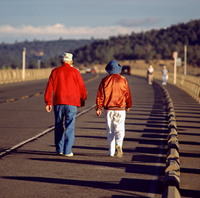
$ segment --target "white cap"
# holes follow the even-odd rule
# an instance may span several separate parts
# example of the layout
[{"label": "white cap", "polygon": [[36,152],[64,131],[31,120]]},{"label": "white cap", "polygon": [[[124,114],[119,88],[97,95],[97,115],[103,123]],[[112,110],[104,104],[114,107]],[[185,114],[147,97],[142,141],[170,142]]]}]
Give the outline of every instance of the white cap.
[{"label": "white cap", "polygon": [[72,61],[72,59],[73,55],[70,53],[63,52],[65,53],[62,55],[62,59],[64,62],[67,61]]}]

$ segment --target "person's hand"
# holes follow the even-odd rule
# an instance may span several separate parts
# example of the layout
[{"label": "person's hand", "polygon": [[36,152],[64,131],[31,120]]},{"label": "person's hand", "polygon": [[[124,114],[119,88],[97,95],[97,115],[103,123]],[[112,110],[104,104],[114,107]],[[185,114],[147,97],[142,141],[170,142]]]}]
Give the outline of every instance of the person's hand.
[{"label": "person's hand", "polygon": [[130,111],[130,108],[126,108],[126,111]]},{"label": "person's hand", "polygon": [[100,116],[101,115],[101,111],[102,110],[98,109],[96,111],[97,116]]},{"label": "person's hand", "polygon": [[46,110],[47,112],[51,112],[52,108],[52,105],[46,105]]},{"label": "person's hand", "polygon": [[81,107],[85,106],[85,101],[81,101]]}]

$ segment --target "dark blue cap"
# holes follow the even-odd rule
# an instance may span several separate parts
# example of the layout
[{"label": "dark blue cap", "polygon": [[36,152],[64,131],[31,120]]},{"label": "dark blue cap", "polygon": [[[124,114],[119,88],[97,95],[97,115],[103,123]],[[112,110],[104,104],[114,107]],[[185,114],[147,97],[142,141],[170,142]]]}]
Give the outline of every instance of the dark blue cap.
[{"label": "dark blue cap", "polygon": [[105,68],[106,71],[110,74],[116,74],[120,72],[122,68],[120,64],[115,60],[112,60],[112,62],[111,60]]}]

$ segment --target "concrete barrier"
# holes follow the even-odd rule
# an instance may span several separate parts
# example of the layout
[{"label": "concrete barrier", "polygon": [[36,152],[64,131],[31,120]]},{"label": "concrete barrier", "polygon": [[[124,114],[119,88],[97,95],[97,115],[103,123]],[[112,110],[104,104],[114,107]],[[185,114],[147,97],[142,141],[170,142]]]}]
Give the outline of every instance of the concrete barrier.
[{"label": "concrete barrier", "polygon": [[172,148],[173,149],[170,149],[167,153],[166,162],[171,159],[175,159],[180,165],[179,154],[177,150]]},{"label": "concrete barrier", "polygon": [[[35,80],[44,79],[48,79],[52,70],[51,68],[46,68],[48,69],[26,69],[25,72],[25,76],[24,80],[23,77],[22,70],[20,69],[0,70],[0,84],[14,83],[17,82],[26,81]],[[85,73],[85,71],[80,71],[80,73]]]},{"label": "concrete barrier", "polygon": [[0,70],[0,84],[14,83],[17,82],[33,80],[44,79],[48,78],[52,69],[26,69],[25,72],[25,76],[24,80],[23,77],[22,70],[16,70],[10,69],[12,70]]},{"label": "concrete barrier", "polygon": [[163,194],[162,198],[175,198],[173,197],[177,198],[181,198],[180,194],[177,188],[173,186],[168,186],[163,193]]},{"label": "concrete barrier", "polygon": [[164,95],[167,108],[168,118],[168,137],[167,141],[168,145],[167,148],[168,150],[166,158],[166,163],[165,174],[163,183],[163,187],[164,191],[163,190],[162,197],[165,198],[180,198],[181,196],[179,191],[180,183],[180,170],[179,149],[178,135],[177,131],[176,118],[173,103],[169,94],[165,87],[156,82],[158,84],[159,84],[163,91],[163,95]]}]

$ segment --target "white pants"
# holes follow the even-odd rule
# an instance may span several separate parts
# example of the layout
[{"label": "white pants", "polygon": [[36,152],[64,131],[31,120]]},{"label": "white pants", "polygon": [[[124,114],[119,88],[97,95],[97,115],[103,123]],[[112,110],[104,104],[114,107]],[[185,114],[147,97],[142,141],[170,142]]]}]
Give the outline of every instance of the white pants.
[{"label": "white pants", "polygon": [[105,110],[104,108],[104,115],[106,123],[107,140],[108,140],[109,151],[108,155],[115,155],[116,145],[120,145],[121,149],[122,149],[123,141],[125,134],[125,123],[126,111],[124,110],[120,111],[114,110]]}]

